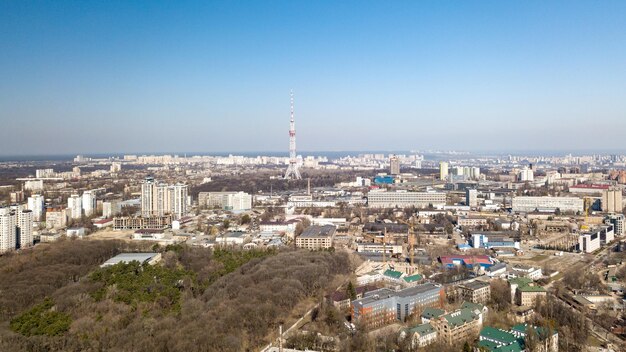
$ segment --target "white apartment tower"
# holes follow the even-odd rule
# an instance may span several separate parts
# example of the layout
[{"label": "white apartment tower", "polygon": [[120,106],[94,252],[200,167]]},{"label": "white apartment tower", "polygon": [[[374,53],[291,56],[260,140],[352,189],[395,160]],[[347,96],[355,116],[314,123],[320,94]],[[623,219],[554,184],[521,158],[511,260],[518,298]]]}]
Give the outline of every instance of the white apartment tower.
[{"label": "white apartment tower", "polygon": [[0,208],[0,253],[3,253],[12,250],[16,249],[16,224],[17,220],[16,217],[10,208]]},{"label": "white apartment tower", "polygon": [[96,198],[95,193],[94,195],[92,191],[85,191],[82,196],[82,208],[84,211],[85,216],[89,217],[90,216],[94,215],[96,211]]},{"label": "white apartment tower", "polygon": [[447,180],[449,172],[449,166],[447,162],[440,162],[440,179],[443,180]]},{"label": "white apartment tower", "polygon": [[27,201],[27,208],[33,212],[33,217],[35,221],[40,221],[44,212],[44,199],[43,195],[37,194],[35,194],[30,197],[29,197]]},{"label": "white apartment tower", "polygon": [[33,215],[32,211],[23,209],[22,206],[14,206],[10,208],[0,208],[0,253],[14,250],[18,248],[25,248],[33,245],[32,226],[33,228]]},{"label": "white apartment tower", "polygon": [[529,181],[533,181],[534,179],[534,174],[533,170],[528,168],[529,167],[525,167],[519,172],[518,176],[518,180],[522,182]]},{"label": "white apartment tower", "polygon": [[16,206],[12,207],[15,213],[16,219],[16,248],[27,248],[33,246],[33,213],[31,210],[23,209],[22,206]]},{"label": "white apartment tower", "polygon": [[82,216],[82,200],[80,196],[76,194],[72,194],[68,199],[68,207],[70,218],[75,219],[80,219]]}]

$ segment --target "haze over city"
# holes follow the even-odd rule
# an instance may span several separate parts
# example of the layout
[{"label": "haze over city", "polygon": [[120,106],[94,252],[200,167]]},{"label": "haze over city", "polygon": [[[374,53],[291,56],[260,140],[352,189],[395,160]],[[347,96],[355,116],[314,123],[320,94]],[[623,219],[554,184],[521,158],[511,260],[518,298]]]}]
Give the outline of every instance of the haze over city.
[{"label": "haze over city", "polygon": [[478,150],[624,150],[620,140],[626,125],[626,69],[626,24],[623,20],[626,5],[623,1],[589,2],[585,1],[517,2],[480,1],[466,2],[392,2],[360,1],[340,2],[137,2],[5,1],[0,4],[0,77],[0,121],[0,155],[147,152],[193,152],[286,151],[290,89],[295,91],[295,111],[300,150],[409,150],[413,149]]}]

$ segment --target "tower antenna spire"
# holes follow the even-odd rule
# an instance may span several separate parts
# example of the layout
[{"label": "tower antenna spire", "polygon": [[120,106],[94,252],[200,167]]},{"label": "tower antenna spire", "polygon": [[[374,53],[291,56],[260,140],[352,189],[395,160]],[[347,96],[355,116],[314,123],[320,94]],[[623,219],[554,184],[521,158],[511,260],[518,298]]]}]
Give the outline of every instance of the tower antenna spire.
[{"label": "tower antenna spire", "polygon": [[290,93],[290,118],[289,141],[289,164],[284,177],[286,179],[293,179],[298,180],[302,179],[297,161],[296,146],[296,135],[294,115],[294,100],[293,89]]}]

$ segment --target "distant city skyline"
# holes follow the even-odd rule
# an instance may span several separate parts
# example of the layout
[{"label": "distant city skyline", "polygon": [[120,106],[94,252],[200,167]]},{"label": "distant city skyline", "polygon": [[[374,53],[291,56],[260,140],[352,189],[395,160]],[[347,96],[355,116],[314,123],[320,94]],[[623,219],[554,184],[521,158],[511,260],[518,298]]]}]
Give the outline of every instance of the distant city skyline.
[{"label": "distant city skyline", "polygon": [[264,151],[288,153],[289,93],[293,88],[299,154],[311,151],[408,150],[416,149],[478,151],[624,151],[623,136],[626,126],[626,70],[622,69],[626,58],[626,2],[606,1],[497,2],[493,1],[447,2],[207,2],[123,2],[81,3],[65,1],[29,2],[0,2],[0,38],[0,155],[57,155],[149,152],[182,153],[193,149],[205,153]]}]

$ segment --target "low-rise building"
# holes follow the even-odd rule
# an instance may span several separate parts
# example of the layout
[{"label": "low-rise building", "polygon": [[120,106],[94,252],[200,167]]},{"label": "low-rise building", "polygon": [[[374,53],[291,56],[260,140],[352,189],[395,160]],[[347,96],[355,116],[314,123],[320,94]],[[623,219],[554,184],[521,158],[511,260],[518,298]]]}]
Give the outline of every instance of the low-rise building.
[{"label": "low-rise building", "polygon": [[171,226],[172,220],[171,215],[165,215],[163,216],[139,217],[115,217],[113,226],[114,230],[131,230],[154,229],[164,229]]},{"label": "low-rise building", "polygon": [[416,348],[424,347],[436,341],[438,336],[437,331],[431,324],[425,323],[427,324],[421,324],[406,330],[405,333],[411,340],[411,347]]},{"label": "low-rise building", "polygon": [[228,232],[222,235],[216,237],[216,243],[227,245],[243,245],[249,238],[249,234],[242,231],[237,231],[233,232]]},{"label": "low-rise building", "polygon": [[547,292],[544,288],[535,284],[532,279],[521,277],[516,278],[512,278],[508,280],[509,286],[511,290],[512,297],[512,301],[517,305],[522,306],[529,306],[534,304],[535,300],[539,297],[545,297]]},{"label": "low-rise building", "polygon": [[478,280],[463,284],[457,286],[457,290],[464,299],[474,303],[486,304],[490,300],[491,292],[491,287],[489,283],[482,281]]},{"label": "low-rise building", "polygon": [[317,225],[313,225],[304,230],[302,234],[296,237],[296,246],[300,248],[305,248],[311,250],[327,249],[333,246],[333,242],[336,229],[333,225],[327,225],[321,226]]},{"label": "low-rise building", "polygon": [[161,253],[121,253],[111,258],[101,265],[101,267],[105,267],[115,265],[121,263],[129,263],[135,261],[139,262],[141,264],[148,264],[153,265],[158,262],[161,258]]}]

